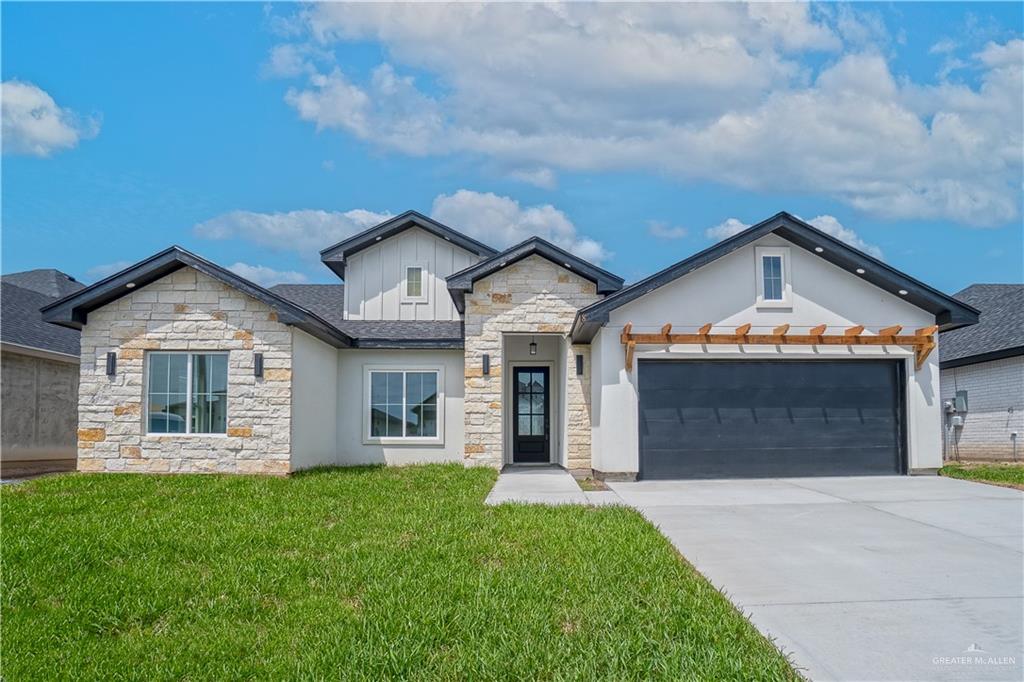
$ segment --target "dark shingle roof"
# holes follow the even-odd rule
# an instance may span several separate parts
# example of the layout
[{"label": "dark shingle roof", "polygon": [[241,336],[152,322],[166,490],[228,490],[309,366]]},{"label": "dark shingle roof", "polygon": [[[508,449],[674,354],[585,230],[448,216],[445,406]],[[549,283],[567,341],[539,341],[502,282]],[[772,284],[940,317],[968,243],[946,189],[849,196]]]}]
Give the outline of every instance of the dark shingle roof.
[{"label": "dark shingle roof", "polygon": [[969,364],[1024,353],[1024,284],[974,284],[956,294],[955,298],[981,311],[979,324],[942,333],[940,337],[940,366],[947,367]]},{"label": "dark shingle roof", "polygon": [[44,322],[40,311],[40,307],[54,302],[58,298],[12,284],[8,280],[8,276],[4,276],[0,291],[0,341],[6,343],[59,353],[78,356],[80,351],[79,346],[80,333],[76,330],[64,328]]},{"label": "dark shingle roof", "polygon": [[282,284],[272,287],[271,291],[314,313],[354,339],[357,347],[366,348],[463,348],[462,322],[457,321],[405,321],[383,320],[347,320],[343,319],[344,299],[344,284]]},{"label": "dark shingle roof", "polygon": [[358,348],[442,348],[461,349],[464,345],[463,324],[459,321],[404,321],[382,320],[347,320],[338,324],[338,328],[355,339]]},{"label": "dark shingle roof", "polygon": [[81,289],[85,286],[66,274],[56,269],[37,269],[33,270],[3,275],[1,281],[54,298],[60,298]]},{"label": "dark shingle roof", "polygon": [[271,287],[271,291],[316,314],[326,321],[337,327],[339,323],[343,321],[344,299],[344,284],[279,284]]}]

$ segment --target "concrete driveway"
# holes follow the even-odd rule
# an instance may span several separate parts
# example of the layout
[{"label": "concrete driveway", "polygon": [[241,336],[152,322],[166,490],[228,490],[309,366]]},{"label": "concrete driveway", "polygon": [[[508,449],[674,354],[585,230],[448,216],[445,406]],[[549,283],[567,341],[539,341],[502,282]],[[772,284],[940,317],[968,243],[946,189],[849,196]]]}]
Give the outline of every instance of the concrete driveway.
[{"label": "concrete driveway", "polygon": [[710,581],[725,591],[762,631],[777,642],[805,675],[815,680],[1021,680],[1024,676],[1024,495],[1020,491],[939,477],[843,477],[837,478],[610,483],[616,494],[651,520]]}]

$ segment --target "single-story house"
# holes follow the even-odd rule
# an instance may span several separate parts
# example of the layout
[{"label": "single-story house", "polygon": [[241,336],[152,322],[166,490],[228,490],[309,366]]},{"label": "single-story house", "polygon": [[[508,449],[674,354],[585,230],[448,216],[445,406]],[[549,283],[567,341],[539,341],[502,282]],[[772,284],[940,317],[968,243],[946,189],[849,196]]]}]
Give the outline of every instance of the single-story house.
[{"label": "single-story house", "polygon": [[942,464],[937,331],[975,324],[979,312],[783,212],[634,284],[537,237],[500,251],[416,212],[407,212],[321,251],[321,259],[345,284],[262,288],[184,249],[172,247],[43,309],[46,320],[82,331],[79,445],[80,471],[286,473],[317,465],[459,461],[469,465],[554,464],[604,477],[643,478],[890,474],[936,469]]},{"label": "single-story house", "polygon": [[0,369],[0,475],[7,477],[74,469],[77,449],[78,387],[80,349],[78,330],[59,327],[44,322],[40,311],[42,307],[84,287],[73,278],[55,269],[38,269],[4,275],[0,281]]},{"label": "single-story house", "polygon": [[944,418],[942,424],[945,459],[950,460],[1012,460],[1024,457],[1024,390],[1024,284],[974,284],[955,294],[955,298],[981,311],[979,324],[942,333],[940,348],[940,380]]}]

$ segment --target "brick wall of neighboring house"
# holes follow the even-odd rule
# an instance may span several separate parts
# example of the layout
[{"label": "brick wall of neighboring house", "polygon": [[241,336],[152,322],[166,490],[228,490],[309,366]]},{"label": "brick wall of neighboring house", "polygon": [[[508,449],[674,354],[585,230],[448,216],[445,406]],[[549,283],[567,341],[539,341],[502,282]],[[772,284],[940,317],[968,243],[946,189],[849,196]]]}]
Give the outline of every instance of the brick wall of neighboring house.
[{"label": "brick wall of neighboring house", "polygon": [[[285,474],[290,470],[291,382],[292,333],[268,306],[187,266],[90,313],[81,336],[82,356],[79,395],[78,466],[80,471],[216,472]],[[227,435],[147,435],[145,425],[144,366],[148,350],[228,351]],[[117,353],[116,374],[109,378],[105,371],[105,354],[112,349]],[[264,378],[256,379],[253,371],[255,351],[264,353]]]},{"label": "brick wall of neighboring house", "polygon": [[954,399],[958,390],[967,390],[968,410],[962,427],[952,427],[950,416],[944,414],[945,460],[1011,460],[1014,451],[1011,433],[1017,432],[1017,459],[1024,459],[1024,355],[992,361],[941,370],[941,396],[943,402]]},{"label": "brick wall of neighboring house", "polygon": [[[503,464],[503,419],[502,334],[509,333],[568,334],[578,309],[599,300],[594,283],[535,255],[511,265],[476,283],[472,292],[466,295],[465,333],[465,456],[469,463],[499,467]],[[590,347],[563,343],[567,355],[562,360],[564,378],[567,383],[564,431],[568,450],[568,468],[587,469],[591,468]],[[575,354],[584,355],[584,374],[577,377],[575,370]],[[490,355],[490,376],[482,375],[482,356],[485,352]]]}]

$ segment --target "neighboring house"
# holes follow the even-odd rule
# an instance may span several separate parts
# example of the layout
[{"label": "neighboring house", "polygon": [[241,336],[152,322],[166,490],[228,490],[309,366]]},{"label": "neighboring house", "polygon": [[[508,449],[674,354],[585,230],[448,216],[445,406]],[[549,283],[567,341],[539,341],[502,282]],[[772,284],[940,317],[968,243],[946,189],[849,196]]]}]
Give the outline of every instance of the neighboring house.
[{"label": "neighboring house", "polygon": [[0,452],[0,474],[5,477],[76,468],[79,359],[79,332],[43,322],[40,308],[80,289],[84,286],[62,272],[50,268],[3,275],[0,296]]},{"label": "neighboring house", "polygon": [[203,471],[285,473],[317,465],[454,461],[497,467],[512,463],[552,463],[599,476],[634,478],[880,474],[933,469],[941,465],[939,373],[934,331],[975,324],[978,312],[783,212],[630,287],[620,278],[537,237],[500,252],[416,212],[407,212],[322,251],[321,259],[346,285],[288,285],[268,290],[175,246],[45,308],[46,320],[83,331],[78,468],[85,471]]},{"label": "neighboring house", "polygon": [[943,429],[945,459],[972,460],[1018,459],[1024,455],[1024,386],[1024,284],[973,284],[954,296],[982,312],[978,325],[942,333],[940,348],[941,392],[945,415]]}]

